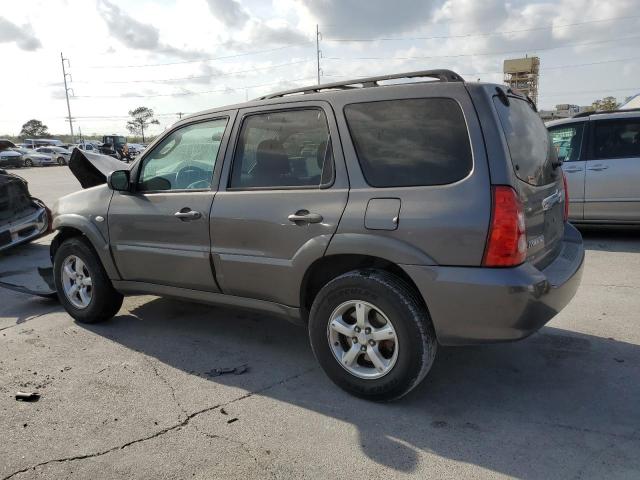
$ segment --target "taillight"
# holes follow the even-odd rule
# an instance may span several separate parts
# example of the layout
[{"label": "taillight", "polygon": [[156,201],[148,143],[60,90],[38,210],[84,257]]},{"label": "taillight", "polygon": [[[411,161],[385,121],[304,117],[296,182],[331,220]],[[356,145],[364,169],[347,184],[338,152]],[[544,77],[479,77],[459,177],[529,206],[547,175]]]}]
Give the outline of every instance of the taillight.
[{"label": "taillight", "polygon": [[563,177],[564,199],[564,212],[563,216],[564,222],[568,222],[569,204],[569,196],[568,187],[567,183],[566,176],[563,171]]},{"label": "taillight", "polygon": [[515,266],[523,263],[526,257],[527,247],[525,222],[523,208],[514,189],[507,186],[492,186],[492,207],[490,228],[482,266],[493,267],[500,267]]}]

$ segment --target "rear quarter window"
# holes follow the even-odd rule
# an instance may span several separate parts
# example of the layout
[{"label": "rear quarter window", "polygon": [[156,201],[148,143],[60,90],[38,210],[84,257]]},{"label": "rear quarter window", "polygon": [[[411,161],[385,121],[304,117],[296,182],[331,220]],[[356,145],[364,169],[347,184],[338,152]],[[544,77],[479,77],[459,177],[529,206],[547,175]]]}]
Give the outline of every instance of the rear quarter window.
[{"label": "rear quarter window", "polygon": [[507,142],[513,168],[517,177],[524,182],[536,186],[546,185],[555,181],[558,174],[554,166],[557,161],[556,150],[551,141],[550,134],[539,116],[527,101],[509,95],[509,102],[506,106],[501,99],[496,96],[493,99]]},{"label": "rear quarter window", "polygon": [[471,171],[473,162],[467,126],[460,106],[455,100],[443,98],[392,100],[345,105],[344,112],[360,165],[367,183],[375,187],[394,187],[440,185],[452,183],[466,177]]}]

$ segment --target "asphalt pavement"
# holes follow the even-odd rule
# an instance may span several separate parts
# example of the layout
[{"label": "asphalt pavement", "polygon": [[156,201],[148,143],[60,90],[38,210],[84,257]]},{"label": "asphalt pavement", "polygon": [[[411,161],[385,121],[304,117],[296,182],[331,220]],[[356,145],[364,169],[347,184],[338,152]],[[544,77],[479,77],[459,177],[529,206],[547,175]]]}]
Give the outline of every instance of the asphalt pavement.
[{"label": "asphalt pavement", "polygon": [[[573,302],[540,332],[518,343],[458,348],[442,348],[426,381],[404,399],[391,404],[377,404],[353,398],[333,385],[315,363],[304,329],[264,314],[145,296],[127,298],[116,319],[97,325],[76,324],[56,302],[0,289],[0,479],[55,478],[84,479],[177,478],[283,478],[525,478],[529,479],[640,478],[640,294],[640,232],[635,229],[584,229],[587,258],[582,284]],[[18,170],[28,181],[32,194],[51,204],[58,196],[81,188],[65,166]],[[0,271],[28,269],[34,260],[46,258],[48,238],[0,256]],[[40,400],[31,404],[13,399],[18,390],[41,392]],[[219,369],[247,366],[245,373],[219,375]]]}]

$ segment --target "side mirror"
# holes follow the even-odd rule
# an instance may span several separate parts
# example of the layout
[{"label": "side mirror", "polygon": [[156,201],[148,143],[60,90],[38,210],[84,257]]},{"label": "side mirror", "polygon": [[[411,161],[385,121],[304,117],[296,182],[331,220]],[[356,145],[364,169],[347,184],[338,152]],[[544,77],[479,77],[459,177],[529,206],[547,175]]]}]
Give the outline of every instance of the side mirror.
[{"label": "side mirror", "polygon": [[130,191],[130,172],[127,170],[115,170],[108,176],[107,183],[110,188],[115,191]]}]

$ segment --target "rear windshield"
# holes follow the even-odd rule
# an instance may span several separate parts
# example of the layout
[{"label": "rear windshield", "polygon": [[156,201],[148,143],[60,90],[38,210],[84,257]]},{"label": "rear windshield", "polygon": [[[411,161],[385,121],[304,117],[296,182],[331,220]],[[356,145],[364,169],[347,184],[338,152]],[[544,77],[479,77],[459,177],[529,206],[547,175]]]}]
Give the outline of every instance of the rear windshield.
[{"label": "rear windshield", "polygon": [[459,180],[468,175],[472,168],[472,155],[466,123],[460,106],[455,100],[444,98],[428,98],[384,101],[352,104],[345,106],[344,112],[363,173],[368,184],[375,187],[398,187],[448,184]]},{"label": "rear windshield", "polygon": [[546,185],[555,181],[558,174],[553,165],[557,160],[556,152],[552,144],[550,136],[541,119],[527,101],[514,97],[509,97],[509,105],[505,105],[496,95],[493,100],[501,122],[507,141],[513,167],[518,178],[527,183],[535,186]]}]

